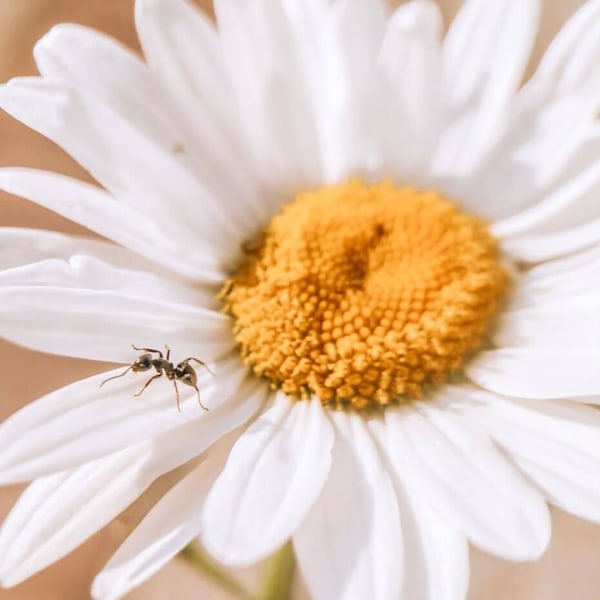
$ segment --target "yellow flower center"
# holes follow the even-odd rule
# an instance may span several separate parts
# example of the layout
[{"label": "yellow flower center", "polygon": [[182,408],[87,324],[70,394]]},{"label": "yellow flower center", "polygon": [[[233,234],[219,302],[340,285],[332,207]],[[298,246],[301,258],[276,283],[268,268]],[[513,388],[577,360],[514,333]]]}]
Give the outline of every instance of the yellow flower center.
[{"label": "yellow flower center", "polygon": [[390,181],[371,186],[355,180],[299,195],[275,216],[260,239],[246,247],[246,258],[222,292],[226,310],[234,318],[234,332],[245,361],[257,375],[267,378],[273,386],[300,400],[316,395],[323,403],[365,409],[406,401],[419,396],[425,385],[442,382],[452,371],[460,368],[468,353],[479,346],[508,278],[499,261],[497,244],[483,221],[459,211],[455,204],[436,192],[395,187]]}]

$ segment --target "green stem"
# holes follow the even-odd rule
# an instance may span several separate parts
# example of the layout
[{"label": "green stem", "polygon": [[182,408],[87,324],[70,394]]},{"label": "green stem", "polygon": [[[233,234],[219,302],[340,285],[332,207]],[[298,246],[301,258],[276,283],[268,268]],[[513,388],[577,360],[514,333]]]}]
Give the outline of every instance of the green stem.
[{"label": "green stem", "polygon": [[267,560],[264,567],[262,584],[260,592],[258,596],[258,600],[291,600],[291,595],[294,571],[294,557],[291,543],[288,543],[269,558]]},{"label": "green stem", "polygon": [[199,571],[209,579],[234,596],[242,600],[255,600],[254,596],[251,594],[205,553],[196,544],[191,544],[182,550],[181,555],[185,559]]}]

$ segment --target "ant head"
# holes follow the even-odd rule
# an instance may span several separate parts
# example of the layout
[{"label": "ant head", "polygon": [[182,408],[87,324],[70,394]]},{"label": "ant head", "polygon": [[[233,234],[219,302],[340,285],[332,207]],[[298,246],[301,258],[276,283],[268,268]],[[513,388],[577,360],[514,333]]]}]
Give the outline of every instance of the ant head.
[{"label": "ant head", "polygon": [[152,358],[151,354],[143,354],[132,364],[131,369],[134,372],[146,371],[152,368]]}]

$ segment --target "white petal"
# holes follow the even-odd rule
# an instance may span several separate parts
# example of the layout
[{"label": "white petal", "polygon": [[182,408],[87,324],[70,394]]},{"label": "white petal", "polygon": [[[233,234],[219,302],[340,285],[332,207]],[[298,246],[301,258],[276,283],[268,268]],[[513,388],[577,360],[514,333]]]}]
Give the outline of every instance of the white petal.
[{"label": "white petal", "polygon": [[234,84],[239,112],[262,176],[266,181],[302,187],[315,186],[323,181],[319,161],[320,155],[315,110],[318,101],[311,86],[309,67],[303,46],[307,44],[307,35],[315,35],[299,28],[290,13],[299,9],[288,7],[290,3],[259,0],[250,5],[240,0],[216,0],[215,6],[219,27],[219,34]]},{"label": "white petal", "polygon": [[199,455],[216,441],[249,419],[262,406],[267,388],[252,378],[228,405],[211,411],[205,416],[151,440],[99,459],[75,469],[39,479],[30,486],[6,520],[0,534],[0,580],[3,586],[14,585],[65,555],[115,517],[136,498],[158,477]]},{"label": "white petal", "polygon": [[551,262],[536,266],[526,272],[521,278],[509,298],[509,306],[517,308],[527,308],[563,302],[574,296],[578,297],[582,295],[591,298],[600,288],[600,247],[596,247]]},{"label": "white petal", "polygon": [[203,412],[201,418],[194,419],[171,431],[166,432],[148,443],[158,449],[153,458],[156,463],[156,467],[161,473],[169,471],[200,455],[225,435],[244,424],[256,413],[262,409],[269,390],[263,381],[258,381],[254,375],[249,375],[240,388],[232,395],[223,394],[224,403],[211,410]]},{"label": "white petal", "polygon": [[228,318],[214,311],[104,290],[74,289],[53,287],[13,286],[0,288],[0,335],[16,343],[38,350],[68,356],[124,363],[129,363],[131,344],[154,348],[168,344],[184,356],[197,356],[206,362],[211,362],[227,353],[234,345]]},{"label": "white petal", "polygon": [[546,399],[585,396],[597,396],[600,392],[600,370],[598,366],[600,359],[600,349],[587,347],[563,347],[551,345],[550,346],[505,348],[480,352],[464,367],[469,378],[484,388],[497,393],[516,397],[536,399]]},{"label": "white petal", "polygon": [[[136,24],[145,56],[156,77],[160,79],[179,96],[185,93],[193,94],[203,110],[207,109],[218,111],[218,121],[226,121],[232,117],[231,83],[228,78],[221,44],[213,23],[199,10],[192,4],[183,0],[136,0]],[[213,90],[215,95],[220,98],[220,102],[213,102],[208,90]]]},{"label": "white petal", "polygon": [[354,175],[374,179],[393,176],[394,172],[389,172],[388,155],[399,147],[394,134],[396,130],[393,94],[389,93],[388,79],[377,62],[387,23],[386,8],[380,1],[362,0],[346,0],[333,3],[321,27],[320,50],[322,54],[318,73],[320,88],[317,116],[323,164],[323,170],[326,181],[335,182]]},{"label": "white petal", "polygon": [[220,441],[212,447],[206,458],[162,497],[152,508],[132,533],[119,548],[93,582],[92,589],[92,598],[106,600],[117,600],[149,578],[188,544],[201,530],[201,508],[212,483],[221,469],[232,443]]},{"label": "white petal", "polygon": [[585,168],[528,209],[519,213],[514,216],[495,223],[492,228],[492,233],[501,238],[508,238],[526,234],[543,234],[567,230],[587,223],[592,219],[597,219],[600,214],[598,210],[596,201],[600,187],[600,162],[597,157],[600,147],[600,142],[596,148],[596,156]]},{"label": "white petal", "polygon": [[597,348],[600,352],[600,293],[590,293],[564,297],[548,297],[530,307],[502,313],[499,321],[491,335],[496,347],[522,347],[527,346],[568,348]]},{"label": "white petal", "polygon": [[203,519],[203,542],[213,555],[227,564],[251,564],[273,552],[289,538],[319,494],[329,471],[333,433],[319,400],[299,401],[290,400],[282,393],[277,395],[273,407],[261,415],[240,438],[233,449],[223,472],[216,482],[207,499]]},{"label": "white petal", "polygon": [[330,475],[320,497],[293,538],[299,568],[313,597],[317,600],[363,600],[367,598],[374,600],[392,600],[400,597],[403,558],[402,535],[397,503],[391,481],[360,416],[334,411],[332,418],[336,426],[336,438]]},{"label": "white petal", "polygon": [[[536,89],[527,94],[528,88],[516,96],[505,136],[496,145],[472,176],[453,183],[455,196],[464,201],[465,205],[491,221],[502,220],[493,227],[496,235],[503,237],[516,235],[525,229],[520,223],[521,213],[528,214],[529,209],[540,211],[535,206],[546,204],[545,196],[554,194],[554,188],[558,186],[559,175],[566,165],[578,175],[589,167],[594,152],[587,151],[591,127],[598,107],[598,100],[578,95],[552,97],[548,100]],[[589,156],[582,166],[570,165],[573,160],[583,153]],[[569,184],[568,176],[563,183]]]},{"label": "white petal", "polygon": [[422,501],[427,503],[450,525],[461,529],[474,544],[488,552],[510,560],[532,560],[540,556],[546,548],[550,535],[550,521],[547,508],[542,498],[501,455],[488,439],[471,426],[469,422],[446,411],[427,406],[419,406],[419,412],[412,408],[386,412],[386,431],[389,459],[398,476]]},{"label": "white petal", "polygon": [[[392,468],[390,474],[398,500],[404,542],[404,548],[408,549],[404,557],[404,578],[401,598],[425,600],[464,600],[469,582],[469,548],[464,534],[440,516],[418,497],[410,487],[400,480],[397,472]],[[371,432],[377,440],[385,456],[387,446],[387,432],[384,424],[379,417],[368,419]]]},{"label": "white petal", "polygon": [[[597,244],[600,239],[600,218],[589,221],[576,227],[554,233],[538,235],[526,235],[502,240],[502,250],[517,261],[529,263],[537,263],[570,254]],[[492,233],[496,234],[494,226],[491,226]]]},{"label": "white petal", "polygon": [[395,111],[402,113],[402,119],[398,119],[400,127],[395,133],[409,151],[396,151],[397,163],[395,174],[408,176],[411,170],[417,172],[427,164],[438,136],[441,123],[440,115],[441,99],[441,55],[440,40],[442,29],[442,19],[438,6],[428,0],[420,0],[401,5],[389,20],[381,48],[380,61],[389,78],[396,96],[395,101]]},{"label": "white petal", "polygon": [[76,254],[86,254],[106,261],[116,266],[152,270],[153,264],[146,260],[117,245],[94,239],[77,236],[73,236],[53,231],[15,227],[0,227],[0,269],[11,269],[39,261],[51,257],[67,259]]},{"label": "white petal", "polygon": [[518,466],[536,486],[542,490],[548,500],[557,506],[580,517],[600,522],[600,414],[597,409],[575,403],[539,401],[534,403],[501,398],[479,391],[474,397],[477,403],[467,409],[466,414],[487,430]]},{"label": "white petal", "polygon": [[[469,583],[469,550],[467,541],[464,535],[443,521],[434,511],[422,506],[419,500],[414,499],[412,506],[415,523],[413,532],[405,533],[404,548],[409,548],[405,568],[405,585],[402,597],[424,600],[465,600]],[[408,528],[409,518],[402,519],[404,531]],[[401,507],[401,515],[405,517],[406,513]]]},{"label": "white petal", "polygon": [[[177,412],[173,387],[169,381],[154,382],[139,399],[132,397],[149,377],[142,374],[117,379],[100,388],[100,383],[109,377],[124,372],[122,368],[112,372],[99,374],[57,390],[28,405],[4,421],[0,427],[0,481],[4,484],[30,480],[51,473],[75,467],[101,456],[117,451],[185,424],[188,421],[208,416],[198,405],[196,392],[185,386],[180,387],[182,413]],[[201,391],[203,403],[211,412],[238,394],[246,370],[240,360],[233,358],[213,364],[214,377],[202,370],[198,370],[198,385]]]},{"label": "white petal", "polygon": [[232,242],[242,235],[215,207],[201,181],[178,161],[175,153],[166,152],[119,114],[92,96],[82,93],[75,88],[38,78],[14,79],[0,89],[0,106],[10,114],[55,142],[69,153],[118,199],[154,217],[166,234],[178,240],[182,247],[204,250],[212,257],[224,260],[231,258]]},{"label": "white petal", "polygon": [[129,268],[118,268],[104,261],[83,253],[73,243],[71,248],[74,253],[66,258],[49,258],[33,263],[0,271],[0,286],[7,287],[29,286],[52,287],[106,291],[110,291],[133,297],[149,298],[166,303],[182,304],[214,310],[218,310],[219,304],[215,293],[192,287],[153,273]]},{"label": "white petal", "polygon": [[[563,286],[572,284],[580,273],[586,278],[591,277],[593,282],[600,267],[600,245],[582,251],[531,267],[524,273],[522,278],[519,282],[519,287],[526,286],[540,292],[543,290],[558,294]],[[596,292],[598,287],[594,287],[588,292]],[[546,295],[547,300],[553,296]]]},{"label": "white petal", "polygon": [[[513,221],[509,216],[517,214],[523,208],[546,204],[545,198],[554,187],[563,187],[586,171],[598,159],[599,145],[597,140],[587,139],[595,123],[600,100],[598,89],[600,70],[597,59],[600,36],[600,2],[595,0],[585,3],[556,36],[543,57],[537,70],[516,97],[509,130],[506,137],[489,156],[484,167],[476,175],[473,182],[473,192],[482,191],[487,206],[494,207],[494,218],[509,217],[501,227],[508,232]],[[571,219],[578,213],[584,223],[587,219],[582,210],[568,210],[566,206],[562,216]],[[559,216],[556,220],[559,227],[564,226]],[[521,221],[517,216],[514,225]]]},{"label": "white petal", "polygon": [[405,548],[410,550],[405,552],[404,583],[401,597],[409,599],[413,598],[421,600],[464,600],[469,585],[469,549],[465,535],[441,518],[416,496],[410,496],[408,489],[404,489],[399,481],[395,481],[400,511]]},{"label": "white petal", "polygon": [[171,97],[175,115],[179,117],[180,127],[185,137],[185,147],[197,157],[195,168],[219,198],[218,204],[230,219],[255,221],[267,218],[267,204],[260,195],[255,168],[242,131],[232,86],[227,74],[222,45],[211,22],[192,4],[184,0],[136,0],[136,24],[142,47],[151,69]]},{"label": "white petal", "polygon": [[[174,238],[166,237],[157,222],[149,218],[146,214],[116,200],[108,193],[97,187],[59,174],[24,168],[2,168],[0,172],[0,189],[28,199],[128,248],[177,273],[203,281],[222,281],[225,275],[207,259],[207,254],[181,250]],[[86,244],[100,249],[102,242],[91,241]],[[131,267],[133,261],[141,262],[128,252]],[[51,251],[35,260],[52,256]],[[82,247],[81,252],[87,251]]]},{"label": "white petal", "polygon": [[536,34],[539,8],[537,0],[467,0],[452,23],[443,47],[443,57],[445,85],[442,95],[446,104],[450,123],[441,141],[433,162],[433,168],[437,175],[460,175],[470,172],[484,157],[501,133],[506,120],[510,101],[520,84]]},{"label": "white petal", "polygon": [[595,88],[600,81],[600,69],[598,65],[597,56],[600,51],[600,2],[596,0],[591,0],[582,4],[581,8],[570,18],[551,43],[544,55],[534,76],[536,78],[549,80],[557,93],[581,92],[584,88]]}]

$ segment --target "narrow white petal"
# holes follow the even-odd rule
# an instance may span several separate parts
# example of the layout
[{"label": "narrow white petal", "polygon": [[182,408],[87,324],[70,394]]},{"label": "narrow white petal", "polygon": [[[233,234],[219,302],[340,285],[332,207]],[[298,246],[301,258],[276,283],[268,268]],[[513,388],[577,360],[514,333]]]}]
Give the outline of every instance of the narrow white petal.
[{"label": "narrow white petal", "polygon": [[223,440],[213,446],[205,459],[167,492],[149,512],[116,552],[95,579],[92,586],[92,597],[98,600],[117,600],[149,578],[199,534],[201,529],[201,509],[210,487],[221,470],[227,454],[231,447],[231,442]]},{"label": "narrow white petal", "polygon": [[0,88],[0,106],[10,114],[55,142],[69,153],[118,199],[156,218],[165,233],[178,239],[182,248],[208,252],[209,256],[224,260],[231,257],[232,242],[244,235],[216,209],[201,181],[177,159],[176,153],[165,151],[110,107],[94,97],[67,85],[36,78],[14,79]]},{"label": "narrow white petal", "polygon": [[73,236],[53,231],[15,227],[0,227],[0,269],[10,269],[37,262],[51,257],[63,259],[67,259],[76,254],[85,254],[109,262],[118,267],[137,268],[147,270],[152,270],[154,264],[117,245],[94,239],[77,236]]},{"label": "narrow white petal", "polygon": [[[556,294],[564,285],[572,284],[572,280],[577,279],[580,273],[587,277],[596,277],[596,273],[600,268],[600,245],[531,267],[524,273],[518,287],[527,287],[531,290],[540,291],[551,291]],[[594,287],[590,292],[597,291]]]},{"label": "narrow white petal", "polygon": [[201,173],[203,179],[219,198],[218,204],[230,219],[239,220],[244,216],[247,222],[268,218],[267,204],[261,196],[254,163],[241,127],[234,91],[227,72],[222,44],[211,21],[192,4],[184,0],[136,0],[136,25],[145,56],[153,73],[169,94],[185,137],[185,145],[197,158],[194,168]]},{"label": "narrow white petal", "polygon": [[553,40],[544,55],[533,77],[549,81],[556,92],[564,94],[588,88],[595,88],[600,81],[600,69],[598,65],[597,57],[600,50],[600,2],[596,0],[591,0],[584,3],[581,7],[567,22]]},{"label": "narrow white petal", "polygon": [[438,6],[429,0],[421,0],[401,5],[389,20],[381,48],[380,61],[392,85],[395,96],[395,111],[402,113],[402,118],[398,118],[399,127],[395,134],[401,139],[404,147],[410,147],[410,152],[396,151],[397,163],[395,170],[396,176],[404,175],[406,179],[412,171],[417,172],[427,164],[438,136],[441,123],[441,52],[440,41],[442,30],[442,19]]},{"label": "narrow white petal", "polygon": [[509,298],[509,306],[517,308],[529,308],[566,301],[574,296],[579,297],[583,295],[590,298],[600,289],[600,247],[594,247],[584,251],[534,267],[523,274]]},{"label": "narrow white petal", "polygon": [[[581,95],[558,96],[548,99],[539,91],[528,88],[515,97],[506,133],[471,177],[453,182],[455,196],[463,199],[468,208],[481,214],[491,221],[500,221],[493,229],[500,237],[513,236],[526,229],[520,222],[528,220],[520,214],[528,215],[529,211],[540,212],[538,205],[546,206],[546,196],[555,196],[554,188],[567,186],[572,178],[567,173],[579,176],[598,158],[598,145],[590,141],[590,132],[598,107],[598,100]],[[588,147],[595,144],[597,150]]]},{"label": "narrow white petal", "polygon": [[[177,412],[175,394],[172,384],[165,379],[155,382],[138,398],[132,397],[152,375],[135,373],[112,381],[100,388],[100,382],[125,370],[121,368],[112,372],[99,374],[57,390],[28,405],[4,421],[0,427],[0,480],[3,484],[29,480],[51,473],[75,467],[99,457],[122,449],[181,426],[194,419],[206,418],[207,414],[198,404],[196,392],[185,386],[180,386],[182,413]],[[203,370],[198,369],[198,384],[203,404],[211,411],[222,405],[238,394],[245,374],[245,368],[235,356],[212,365],[214,377]]]},{"label": "narrow white petal", "polygon": [[12,286],[0,288],[0,336],[30,348],[56,354],[99,360],[129,363],[131,344],[159,348],[166,343],[185,356],[197,356],[208,363],[227,353],[234,345],[228,318],[214,311],[111,291],[52,287]]},{"label": "narrow white petal", "polygon": [[[378,62],[378,58],[387,22],[387,6],[379,0],[347,0],[331,3],[322,0],[306,3],[300,8],[288,0],[283,3],[291,23],[297,25],[294,37],[299,39],[296,50],[302,68],[294,85],[310,89],[309,103],[314,107],[322,173],[326,181],[335,182],[353,175],[377,178],[393,176],[389,162],[392,145],[397,148],[394,102],[387,78]],[[302,84],[301,77],[305,78],[307,84]],[[288,106],[294,97],[290,96]]]},{"label": "narrow white petal", "polygon": [[263,179],[272,183],[300,186],[313,186],[321,182],[320,153],[315,111],[317,99],[311,86],[309,67],[302,46],[307,44],[306,36],[315,34],[299,30],[289,12],[288,3],[259,0],[250,5],[240,0],[216,0],[215,6],[219,27],[219,33],[234,87],[240,116]]},{"label": "narrow white petal", "polygon": [[527,346],[568,348],[597,348],[600,352],[600,293],[568,295],[562,298],[558,296],[548,297],[529,307],[502,313],[497,325],[492,333],[492,339],[497,347],[522,347]]},{"label": "narrow white petal", "polygon": [[[425,600],[464,600],[469,585],[469,549],[466,537],[457,527],[441,517],[404,482],[399,478],[399,474],[393,467],[390,472],[398,500],[404,543],[404,547],[409,550],[404,555],[404,579],[401,598]],[[368,421],[372,433],[379,443],[382,452],[386,455],[387,441],[387,433],[385,424],[382,419],[374,418]]]},{"label": "narrow white petal", "polygon": [[[578,226],[566,230],[547,234],[535,235],[527,235],[502,239],[502,249],[515,260],[527,263],[537,263],[561,257],[594,246],[600,239],[600,218],[596,218]],[[495,226],[491,226],[492,233],[496,233]]]},{"label": "narrow white petal", "polygon": [[219,304],[215,294],[154,273],[130,268],[118,268],[105,261],[86,254],[73,243],[71,247],[74,254],[65,258],[54,258],[49,252],[45,260],[0,271],[0,286],[5,287],[51,287],[108,291],[139,298],[150,298],[163,303],[183,304],[194,307],[218,310]]},{"label": "narrow white petal", "polygon": [[[487,211],[492,208],[490,216],[495,219],[508,217],[507,223],[501,227],[508,234],[511,225],[519,225],[518,213],[524,208],[546,205],[546,198],[554,188],[563,187],[586,171],[598,159],[599,147],[598,140],[588,139],[597,117],[599,102],[600,67],[597,60],[600,36],[600,2],[594,0],[583,4],[582,8],[571,18],[551,43],[536,71],[516,97],[506,137],[499,143],[472,179],[472,193],[476,196],[479,189],[480,201]],[[583,207],[571,211],[565,206],[560,216],[552,220],[560,227],[565,227],[561,217],[569,219],[580,217],[582,222],[588,220]]]},{"label": "narrow white petal", "polygon": [[463,531],[472,543],[488,552],[510,560],[532,560],[540,556],[546,548],[550,535],[550,520],[548,510],[542,498],[502,456],[487,437],[479,432],[466,420],[447,411],[423,405],[417,410],[412,408],[386,412],[387,444],[390,461],[400,479],[420,498],[435,510],[450,525]]},{"label": "narrow white petal", "polygon": [[[216,263],[212,264],[206,252],[183,251],[174,241],[164,234],[159,224],[148,216],[146,211],[140,211],[114,199],[110,194],[95,186],[59,174],[26,168],[1,168],[0,173],[0,189],[25,198],[53,211],[121,245],[166,267],[176,273],[202,281],[223,281],[224,275]],[[140,262],[133,254],[127,253],[130,257],[128,266],[133,266],[132,261]],[[103,243],[89,241],[88,245],[101,248]],[[35,260],[52,256],[51,251]]]},{"label": "narrow white petal", "polygon": [[600,522],[600,436],[598,432],[600,425],[600,413],[597,409],[572,402],[528,402],[503,398],[478,391],[474,398],[476,402],[466,410],[466,414],[487,430],[513,461],[544,494],[549,501],[559,507],[580,517]]},{"label": "narrow white petal", "polygon": [[449,124],[433,160],[433,169],[439,175],[460,175],[470,172],[484,157],[501,133],[507,117],[510,101],[520,84],[536,34],[539,9],[537,0],[467,0],[452,23],[443,47],[444,87],[442,94],[447,108]]},{"label": "narrow white petal", "polygon": [[341,413],[331,413],[336,429],[336,440],[334,445],[331,472],[320,497],[293,538],[299,568],[314,600],[362,600],[366,598],[374,600],[390,600],[399,598],[402,585],[403,546],[399,512],[392,484],[375,446],[360,416]]},{"label": "narrow white petal", "polygon": [[[219,112],[219,119],[224,121],[231,117],[232,100],[230,96],[231,88],[221,44],[213,22],[191,3],[184,0],[136,0],[136,24],[146,59],[156,77],[165,82],[165,87],[174,89],[176,94],[190,93],[195,95],[195,99],[201,103],[203,109],[215,110]],[[213,91],[221,99],[218,103],[212,101],[209,90]]]},{"label": "narrow white petal", "polygon": [[173,430],[168,431],[156,438],[146,442],[157,449],[153,457],[153,468],[161,473],[169,471],[200,455],[224,436],[244,424],[256,413],[262,409],[269,392],[268,388],[262,381],[257,381],[254,375],[249,375],[240,388],[232,394],[223,393],[223,403],[212,410],[203,412],[201,418],[193,419]]},{"label": "narrow white petal", "polygon": [[[485,389],[510,396],[535,399],[547,399],[584,396],[597,396],[600,392],[600,370],[598,366],[600,359],[600,348],[580,347],[562,347],[558,345],[543,346],[513,347],[480,352],[467,365],[465,369],[468,377]],[[557,322],[557,328],[563,326]]]},{"label": "narrow white petal", "polygon": [[272,408],[261,415],[240,438],[233,449],[223,472],[216,482],[207,499],[203,519],[203,541],[210,552],[220,560],[229,564],[251,564],[273,552],[289,538],[318,496],[329,471],[333,438],[332,429],[319,400],[296,402],[279,393]]},{"label": "narrow white petal", "polygon": [[[543,234],[567,230],[587,223],[592,219],[597,219],[599,215],[596,199],[600,188],[600,162],[596,156],[585,168],[531,207],[511,217],[495,223],[492,229],[493,233],[501,238],[514,237],[525,234]],[[600,152],[600,142],[595,150]]]},{"label": "narrow white petal", "polygon": [[457,528],[447,524],[436,512],[430,509],[417,497],[410,499],[410,506],[401,502],[400,507],[404,536],[404,547],[411,550],[406,552],[405,579],[401,598],[425,600],[465,600],[469,583],[469,550],[466,538]]}]

